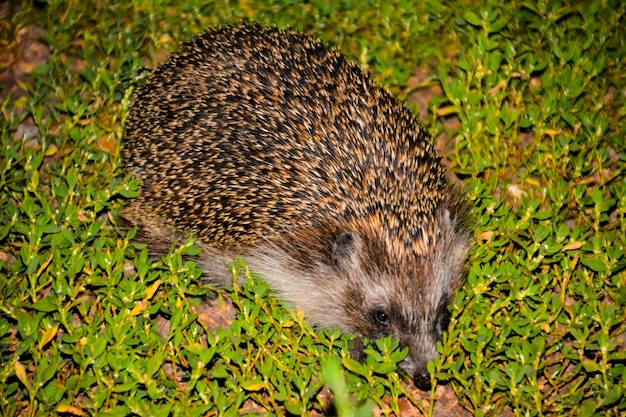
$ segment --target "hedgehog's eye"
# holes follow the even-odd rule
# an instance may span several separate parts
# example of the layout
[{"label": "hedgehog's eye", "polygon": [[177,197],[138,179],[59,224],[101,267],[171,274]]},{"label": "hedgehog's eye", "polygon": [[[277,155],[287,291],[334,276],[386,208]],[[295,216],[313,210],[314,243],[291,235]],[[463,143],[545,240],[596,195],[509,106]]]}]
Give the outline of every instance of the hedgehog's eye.
[{"label": "hedgehog's eye", "polygon": [[373,316],[377,324],[383,326],[388,326],[390,323],[390,319],[389,315],[383,310],[379,309],[375,310]]}]

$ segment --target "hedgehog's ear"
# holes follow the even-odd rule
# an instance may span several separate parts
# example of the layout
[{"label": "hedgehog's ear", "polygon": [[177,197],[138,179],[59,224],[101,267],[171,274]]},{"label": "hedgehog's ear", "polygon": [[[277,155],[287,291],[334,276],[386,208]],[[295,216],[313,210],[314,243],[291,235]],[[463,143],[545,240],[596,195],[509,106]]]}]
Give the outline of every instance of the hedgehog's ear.
[{"label": "hedgehog's ear", "polygon": [[351,232],[342,232],[337,236],[333,245],[331,258],[334,265],[339,268],[347,271],[348,270],[357,268],[359,264],[359,251],[362,245],[361,237],[357,233]]}]

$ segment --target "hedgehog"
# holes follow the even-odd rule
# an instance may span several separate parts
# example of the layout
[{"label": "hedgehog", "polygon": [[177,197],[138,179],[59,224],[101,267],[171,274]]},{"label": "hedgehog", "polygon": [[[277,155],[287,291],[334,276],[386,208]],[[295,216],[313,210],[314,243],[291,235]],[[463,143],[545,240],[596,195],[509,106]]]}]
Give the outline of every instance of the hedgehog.
[{"label": "hedgehog", "polygon": [[242,257],[249,269],[259,274],[285,303],[300,311],[316,327],[335,328],[374,340],[392,334],[409,352],[399,365],[420,389],[427,390],[432,386],[426,363],[439,355],[435,347],[449,323],[448,304],[464,280],[465,262],[471,239],[466,198],[443,166],[429,135],[403,103],[335,48],[295,30],[246,24],[215,28],[186,43],[137,87],[125,126],[123,156],[126,173],[141,180],[138,195],[123,211],[122,217],[137,227],[153,252],[166,251],[177,238],[195,236],[202,251],[196,258],[207,281],[220,287],[232,284],[233,277],[227,266],[235,257]]}]

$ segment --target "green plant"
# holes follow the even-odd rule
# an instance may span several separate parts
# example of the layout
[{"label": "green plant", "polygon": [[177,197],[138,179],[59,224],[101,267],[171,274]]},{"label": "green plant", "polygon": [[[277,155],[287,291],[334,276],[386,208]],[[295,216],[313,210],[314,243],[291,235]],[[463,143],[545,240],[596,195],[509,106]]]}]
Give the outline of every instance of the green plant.
[{"label": "green plant", "polygon": [[[493,1],[361,2],[293,1],[209,2],[130,1],[78,2],[55,0],[42,3],[0,3],[0,51],[3,89],[0,106],[0,415],[128,415],[303,414],[335,412],[344,415],[369,415],[375,407],[384,415],[399,415],[408,407],[432,416],[439,400],[434,389],[424,404],[395,370],[404,353],[394,340],[366,341],[363,363],[349,358],[352,336],[329,330],[313,331],[299,314],[278,304],[267,287],[240,263],[233,263],[234,286],[217,292],[203,284],[192,257],[198,250],[191,240],[158,261],[150,259],[146,247],[133,242],[134,230],[124,230],[117,221],[120,208],[137,193],[138,182],[123,177],[118,156],[132,91],[147,71],[185,40],[211,26],[247,20],[295,27],[323,38],[372,71],[375,78],[398,95],[431,94],[427,124],[442,145],[453,171],[465,184],[476,222],[476,245],[469,260],[467,285],[454,297],[451,328],[441,341],[442,358],[429,365],[436,382],[453,388],[461,404],[476,415],[497,415],[508,409],[514,415],[622,415],[625,411],[626,258],[625,253],[626,80],[623,76],[625,9],[619,1],[564,2],[551,0],[503,4]],[[228,326],[216,329],[206,317],[207,300],[220,311],[232,303],[236,313]],[[418,66],[428,74],[422,79],[414,74]]]}]

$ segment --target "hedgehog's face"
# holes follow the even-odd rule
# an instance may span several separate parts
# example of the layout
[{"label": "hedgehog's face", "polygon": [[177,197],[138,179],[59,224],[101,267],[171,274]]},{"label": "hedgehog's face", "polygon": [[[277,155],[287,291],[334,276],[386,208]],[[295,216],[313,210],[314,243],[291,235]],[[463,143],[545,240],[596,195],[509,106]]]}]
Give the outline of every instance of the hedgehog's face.
[{"label": "hedgehog's face", "polygon": [[334,264],[345,273],[357,274],[359,279],[350,280],[361,284],[349,289],[345,309],[345,316],[350,322],[350,327],[370,338],[375,339],[391,334],[405,347],[410,348],[407,356],[399,366],[412,377],[416,386],[425,391],[431,387],[430,376],[426,370],[428,361],[438,356],[436,345],[448,327],[450,316],[448,306],[455,291],[463,281],[464,264],[469,244],[469,232],[459,233],[451,228],[450,220],[438,223],[438,238],[432,242],[433,247],[424,254],[412,258],[410,262],[391,269],[384,265],[385,253],[380,254],[382,244],[369,245],[356,233],[344,233],[337,238],[333,250]]},{"label": "hedgehog's face", "polygon": [[427,371],[427,362],[439,355],[436,348],[436,343],[441,340],[443,332],[447,330],[450,318],[450,314],[448,309],[449,299],[447,293],[440,294],[438,305],[433,309],[428,301],[420,300],[421,305],[409,303],[412,297],[408,296],[403,300],[394,296],[385,300],[384,290],[379,287],[378,295],[371,292],[363,298],[366,311],[364,327],[362,333],[369,337],[375,339],[391,334],[399,341],[401,346],[409,348],[408,356],[400,363],[400,368],[413,378],[415,386],[423,390],[428,390],[431,386],[430,376]]}]

